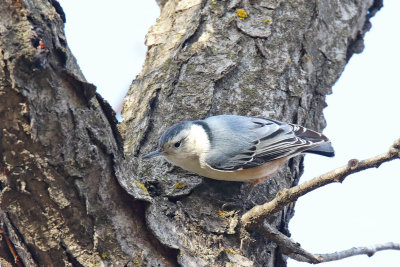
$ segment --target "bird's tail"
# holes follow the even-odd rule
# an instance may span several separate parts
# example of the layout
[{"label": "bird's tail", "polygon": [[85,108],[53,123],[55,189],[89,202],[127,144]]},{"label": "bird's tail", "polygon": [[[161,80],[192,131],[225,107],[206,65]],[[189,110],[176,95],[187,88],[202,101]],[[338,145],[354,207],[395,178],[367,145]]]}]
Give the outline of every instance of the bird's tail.
[{"label": "bird's tail", "polygon": [[302,126],[293,124],[289,124],[294,132],[296,136],[302,139],[315,144],[316,143],[320,143],[322,144],[318,145],[312,147],[308,149],[303,150],[303,153],[312,153],[320,155],[329,157],[333,157],[335,154],[334,150],[328,138],[324,135],[315,131],[306,128]]},{"label": "bird's tail", "polygon": [[330,142],[327,142],[320,145],[309,149],[304,151],[304,152],[316,154],[329,157],[333,157],[335,154],[334,150]]}]

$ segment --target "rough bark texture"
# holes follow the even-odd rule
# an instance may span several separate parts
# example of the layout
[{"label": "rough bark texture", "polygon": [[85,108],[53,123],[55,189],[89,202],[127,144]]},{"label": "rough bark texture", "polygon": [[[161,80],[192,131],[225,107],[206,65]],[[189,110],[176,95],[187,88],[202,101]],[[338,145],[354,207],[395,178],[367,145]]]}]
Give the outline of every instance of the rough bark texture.
[{"label": "rough bark texture", "polygon": [[[86,82],[67,46],[63,31],[64,23],[64,14],[56,1],[23,1],[7,0],[0,3],[0,161],[1,165],[0,182],[0,221],[25,266],[98,266],[102,263],[112,262],[116,266],[121,266],[129,262],[146,262],[150,265],[168,264],[168,253],[146,228],[144,217],[144,200],[150,199],[144,191],[134,183],[129,187],[131,196],[121,188],[117,179],[126,180],[130,172],[124,164],[121,141],[111,109],[95,92],[95,87]],[[10,256],[6,245],[2,245],[3,257]]]},{"label": "rough bark texture", "polygon": [[[161,160],[142,162],[138,156],[153,149],[159,134],[173,123],[184,119],[203,118],[212,114],[233,113],[246,115],[267,116],[269,110],[274,110],[272,117],[321,130],[325,124],[322,114],[326,95],[340,74],[352,53],[362,51],[362,38],[369,25],[368,20],[380,6],[378,1],[251,1],[159,0],[162,7],[160,19],[146,37],[149,49],[143,71],[134,82],[125,102],[123,132],[126,139],[125,148],[129,158],[125,160],[114,116],[109,106],[95,92],[95,87],[86,82],[67,46],[63,31],[64,13],[56,0],[3,0],[0,5],[0,222],[24,266],[97,266],[101,264],[154,266],[197,265],[226,266],[284,266],[286,261],[275,245],[257,233],[250,236],[238,236],[238,216],[255,203],[259,204],[271,199],[278,189],[296,184],[302,171],[301,158],[294,159],[274,178],[257,187],[247,199],[245,185],[207,180],[171,167]],[[289,207],[269,221],[284,233],[294,208]],[[0,250],[0,264],[14,263],[13,256],[3,238]],[[248,13],[242,21],[235,13],[240,7]],[[221,208],[228,202],[229,208]]]},{"label": "rough bark texture", "polygon": [[[302,158],[294,159],[275,177],[258,186],[247,196],[247,184],[222,182],[205,179],[172,167],[161,159],[146,161],[140,160],[140,156],[154,149],[159,136],[167,127],[181,120],[201,119],[211,115],[230,113],[274,118],[303,125],[321,131],[326,125],[321,111],[326,106],[325,96],[331,92],[331,87],[341,74],[347,61],[354,52],[362,52],[363,35],[369,28],[369,19],[380,7],[380,1],[338,1],[334,0],[314,1],[233,1],[172,0],[160,2],[161,14],[157,24],[152,27],[145,40],[149,48],[143,70],[133,83],[125,100],[123,112],[124,123],[121,127],[125,141],[125,150],[136,169],[136,176],[148,189],[154,200],[146,212],[146,220],[151,230],[165,246],[179,250],[178,262],[182,265],[215,266],[284,266],[286,261],[275,244],[257,233],[250,236],[239,236],[238,217],[252,205],[264,203],[272,198],[279,189],[294,186],[302,172]],[[267,221],[288,234],[287,225],[293,213],[293,207],[286,207],[282,212]],[[228,203],[229,209],[222,205]]]}]

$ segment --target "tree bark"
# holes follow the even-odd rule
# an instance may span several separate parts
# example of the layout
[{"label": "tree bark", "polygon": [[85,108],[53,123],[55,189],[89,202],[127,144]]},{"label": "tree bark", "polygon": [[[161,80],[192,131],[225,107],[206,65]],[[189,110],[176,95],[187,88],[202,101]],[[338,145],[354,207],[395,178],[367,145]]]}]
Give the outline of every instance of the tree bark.
[{"label": "tree bark", "polygon": [[[62,9],[56,1],[8,1],[0,3],[0,122],[1,128],[0,137],[1,173],[0,218],[3,228],[14,245],[18,255],[25,266],[97,266],[101,263],[123,266],[129,262],[153,265],[168,265],[170,261],[168,251],[152,235],[147,229],[144,218],[145,202],[151,198],[134,183],[130,187],[130,195],[124,191],[118,183],[122,176],[130,177],[129,166],[124,163],[120,136],[116,128],[116,120],[109,105],[96,94],[94,86],[86,82],[67,45],[63,30],[64,25]],[[5,252],[0,255],[10,257],[10,252]],[[7,246],[2,246],[1,250],[7,250]],[[11,263],[15,260],[8,258]]]},{"label": "tree bark", "polygon": [[[153,149],[160,134],[172,123],[187,119],[197,119],[216,114],[231,113],[266,117],[272,109],[271,117],[321,130],[326,126],[321,112],[326,105],[325,98],[353,52],[361,52],[364,33],[369,29],[369,19],[381,6],[381,1],[260,1],[213,1],[191,0],[159,1],[162,10],[158,23],[151,28],[146,41],[149,48],[142,72],[133,83],[125,100],[123,115],[124,121],[119,127],[124,139],[125,158],[115,116],[110,107],[95,91],[95,87],[86,81],[68,47],[63,30],[65,15],[56,0],[5,0],[0,5],[0,190],[0,225],[12,244],[7,246],[4,237],[0,249],[0,263],[17,261],[26,266],[88,266],[101,264],[119,266],[197,266],[286,266],[286,260],[274,243],[257,233],[246,236],[239,234],[239,216],[253,205],[267,202],[281,189],[296,185],[302,172],[302,157],[295,158],[275,177],[258,186],[247,196],[247,184],[208,180],[172,167],[161,160],[143,162],[139,156]],[[289,206],[267,221],[288,235],[287,225],[293,214],[293,206]]]}]

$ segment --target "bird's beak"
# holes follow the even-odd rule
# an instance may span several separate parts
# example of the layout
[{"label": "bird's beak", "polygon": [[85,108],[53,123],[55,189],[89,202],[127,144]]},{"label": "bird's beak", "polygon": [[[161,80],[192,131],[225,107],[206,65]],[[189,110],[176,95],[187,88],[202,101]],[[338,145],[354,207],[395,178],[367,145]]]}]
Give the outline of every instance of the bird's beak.
[{"label": "bird's beak", "polygon": [[161,152],[159,149],[156,150],[142,157],[142,159],[146,159],[156,156],[158,156],[162,154],[162,150]]}]

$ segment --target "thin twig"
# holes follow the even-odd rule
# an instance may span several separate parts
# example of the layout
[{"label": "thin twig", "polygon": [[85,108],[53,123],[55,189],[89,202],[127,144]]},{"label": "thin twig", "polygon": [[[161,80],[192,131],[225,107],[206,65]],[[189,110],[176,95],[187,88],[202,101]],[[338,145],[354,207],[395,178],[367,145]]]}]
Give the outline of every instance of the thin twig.
[{"label": "thin twig", "polygon": [[362,247],[354,247],[350,249],[326,254],[313,254],[301,248],[300,244],[294,241],[267,223],[264,223],[260,231],[264,234],[271,240],[275,242],[280,248],[281,252],[291,258],[298,261],[316,264],[319,263],[340,260],[349,257],[359,255],[368,255],[369,257],[373,256],[376,252],[384,250],[400,250],[400,243],[396,243],[390,242],[382,244],[377,244],[372,246]]},{"label": "thin twig", "polygon": [[370,257],[374,255],[376,252],[384,250],[400,250],[400,243],[399,243],[387,242],[389,243],[377,244],[371,246],[363,247],[354,247],[350,249],[332,253],[326,254],[316,254],[319,256],[323,258],[323,262],[335,261],[338,260],[353,256],[360,255],[366,255]]},{"label": "thin twig", "polygon": [[21,267],[23,266],[15,249],[10,239],[6,233],[3,228],[0,227],[0,234],[2,235],[6,242],[9,250],[11,253],[13,255],[15,264],[19,267]]},{"label": "thin twig", "polygon": [[272,214],[281,210],[288,204],[295,201],[300,197],[318,188],[330,183],[337,182],[341,182],[349,175],[369,168],[378,167],[385,162],[400,158],[400,139],[398,139],[392,146],[387,153],[382,154],[362,161],[354,160],[350,160],[347,165],[307,181],[297,186],[279,191],[274,199],[264,204],[255,206],[246,213],[242,215],[241,220],[242,226],[246,229],[251,229],[256,227],[262,225],[264,219]]}]

